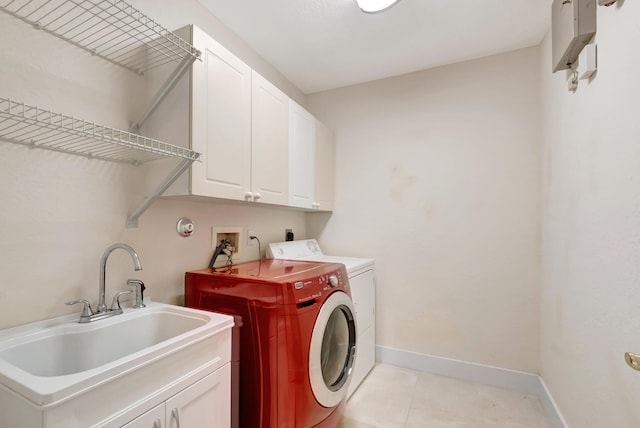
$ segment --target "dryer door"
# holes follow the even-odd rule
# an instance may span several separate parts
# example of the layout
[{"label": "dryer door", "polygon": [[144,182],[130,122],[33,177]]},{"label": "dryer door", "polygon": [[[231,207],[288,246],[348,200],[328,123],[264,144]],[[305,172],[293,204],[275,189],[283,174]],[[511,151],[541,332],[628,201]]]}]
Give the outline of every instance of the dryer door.
[{"label": "dryer door", "polygon": [[322,306],[316,319],[311,339],[309,355],[309,376],[313,394],[320,405],[327,407],[333,407],[339,404],[346,395],[353,368],[356,346],[356,339],[357,331],[353,305],[349,296],[343,292],[337,291],[330,296]]}]

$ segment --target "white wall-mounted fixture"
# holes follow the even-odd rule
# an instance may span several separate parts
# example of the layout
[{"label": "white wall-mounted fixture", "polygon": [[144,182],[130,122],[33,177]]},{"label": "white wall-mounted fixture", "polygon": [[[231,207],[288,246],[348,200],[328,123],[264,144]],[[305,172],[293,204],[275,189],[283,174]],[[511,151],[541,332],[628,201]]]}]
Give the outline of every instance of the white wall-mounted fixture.
[{"label": "white wall-mounted fixture", "polygon": [[571,68],[578,58],[579,54],[585,45],[590,42],[596,32],[596,5],[595,0],[553,0],[552,7],[552,62],[553,72]]},{"label": "white wall-mounted fixture", "polygon": [[591,78],[597,70],[597,46],[594,42],[585,46],[579,56],[577,70],[579,80],[585,80]]},{"label": "white wall-mounted fixture", "polygon": [[191,236],[194,231],[194,225],[192,220],[188,218],[184,217],[180,219],[179,219],[176,226],[176,229],[179,235],[183,237],[187,237]]},{"label": "white wall-mounted fixture", "polygon": [[376,13],[381,12],[389,8],[398,2],[400,0],[356,0],[356,2],[362,11],[366,13]]},{"label": "white wall-mounted fixture", "polygon": [[568,91],[573,92],[577,91],[578,85],[578,74],[576,70],[572,69],[570,74],[567,80],[567,87]]}]

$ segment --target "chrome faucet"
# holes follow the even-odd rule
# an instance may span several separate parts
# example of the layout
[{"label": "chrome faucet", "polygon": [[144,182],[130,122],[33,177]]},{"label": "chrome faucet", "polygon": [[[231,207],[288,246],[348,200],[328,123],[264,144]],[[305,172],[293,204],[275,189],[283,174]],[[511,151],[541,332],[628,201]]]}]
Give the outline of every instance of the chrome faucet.
[{"label": "chrome faucet", "polygon": [[[110,317],[116,315],[122,314],[123,310],[120,305],[120,297],[125,294],[132,293],[132,290],[119,291],[114,297],[112,304],[109,309],[105,303],[105,287],[106,265],[107,260],[112,251],[119,248],[128,252],[132,257],[134,264],[134,269],[137,271],[142,270],[141,262],[137,253],[128,244],[118,243],[107,248],[103,254],[100,263],[99,294],[99,303],[94,314],[89,301],[83,299],[66,302],[67,305],[83,304],[83,310],[78,323],[86,323]],[[143,297],[142,293],[145,287],[141,280],[129,280],[126,284],[136,286],[136,303],[134,308],[141,308],[146,306],[142,302]]]},{"label": "chrome faucet", "polygon": [[139,271],[143,269],[138,255],[133,248],[126,244],[118,243],[107,248],[103,254],[100,261],[99,293],[99,300],[96,313],[102,313],[108,310],[105,300],[105,288],[106,266],[107,260],[112,251],[116,249],[122,249],[128,252],[132,256],[135,271]]}]

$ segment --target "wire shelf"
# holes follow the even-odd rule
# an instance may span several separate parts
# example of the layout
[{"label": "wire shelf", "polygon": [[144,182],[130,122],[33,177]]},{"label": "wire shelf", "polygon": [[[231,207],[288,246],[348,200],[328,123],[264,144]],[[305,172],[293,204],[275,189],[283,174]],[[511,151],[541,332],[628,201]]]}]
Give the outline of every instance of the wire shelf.
[{"label": "wire shelf", "polygon": [[106,60],[141,74],[150,69],[172,62],[179,62],[186,57],[200,58],[200,52],[187,42],[151,19],[124,1],[118,0],[0,0],[1,10],[53,35]]},{"label": "wire shelf", "polygon": [[200,154],[189,149],[113,128],[32,106],[5,98],[0,98],[0,140],[67,153],[105,160],[137,164],[168,157],[180,158],[194,161],[199,159]]}]

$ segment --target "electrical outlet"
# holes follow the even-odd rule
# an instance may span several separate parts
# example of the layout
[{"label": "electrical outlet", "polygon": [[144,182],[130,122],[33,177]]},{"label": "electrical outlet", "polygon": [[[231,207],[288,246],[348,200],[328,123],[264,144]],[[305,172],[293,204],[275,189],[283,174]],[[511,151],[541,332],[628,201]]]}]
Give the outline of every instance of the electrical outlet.
[{"label": "electrical outlet", "polygon": [[250,229],[248,230],[247,231],[246,238],[247,240],[246,245],[249,246],[256,246],[257,244],[257,240],[253,239],[251,239],[251,236],[256,236],[255,231]]},{"label": "electrical outlet", "polygon": [[288,228],[286,229],[285,230],[285,241],[293,241],[294,239],[294,237],[293,230]]}]

